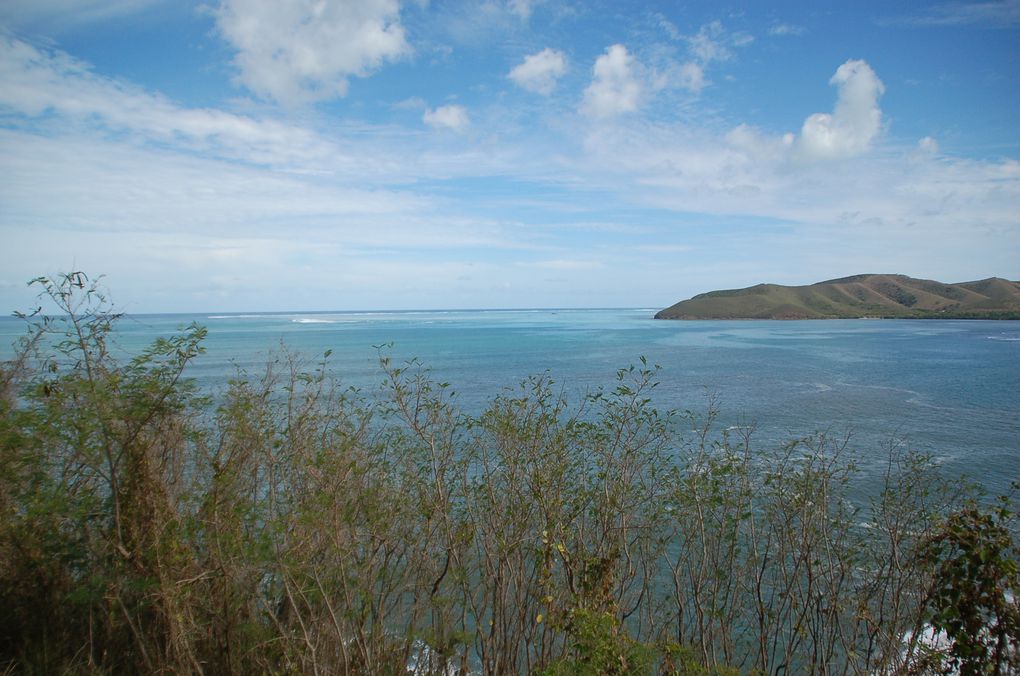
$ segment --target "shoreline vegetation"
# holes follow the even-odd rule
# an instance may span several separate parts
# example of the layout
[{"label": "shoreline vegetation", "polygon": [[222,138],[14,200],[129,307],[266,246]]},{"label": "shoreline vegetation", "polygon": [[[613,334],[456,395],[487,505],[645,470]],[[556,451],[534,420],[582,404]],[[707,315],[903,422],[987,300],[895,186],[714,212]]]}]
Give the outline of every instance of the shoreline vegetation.
[{"label": "shoreline vegetation", "polygon": [[116,320],[99,287],[78,272],[34,281],[64,315],[26,317],[26,334],[0,372],[0,669],[5,673],[549,674],[934,673],[998,674],[1020,669],[1020,585],[1017,516],[1010,496],[991,498],[961,479],[945,477],[931,458],[892,445],[879,484],[862,494],[851,440],[818,433],[771,449],[756,446],[753,427],[717,430],[713,412],[665,412],[650,406],[657,368],[644,362],[620,370],[616,382],[571,403],[548,377],[538,376],[495,394],[481,415],[464,415],[449,384],[435,381],[420,363],[395,364],[381,352],[379,391],[347,389],[327,375],[328,352],[315,364],[283,351],[260,372],[238,371],[221,396],[203,396],[186,376],[187,364],[201,352],[205,329],[194,324],[122,361],[111,348]]},{"label": "shoreline vegetation", "polygon": [[677,303],[655,314],[655,319],[706,320],[743,319],[887,319],[899,318],[922,319],[960,319],[1013,320],[1020,319],[1020,283],[995,277],[978,281],[953,284],[889,274],[864,274],[800,286],[785,286],[773,284],[761,284],[742,289],[711,291]]}]

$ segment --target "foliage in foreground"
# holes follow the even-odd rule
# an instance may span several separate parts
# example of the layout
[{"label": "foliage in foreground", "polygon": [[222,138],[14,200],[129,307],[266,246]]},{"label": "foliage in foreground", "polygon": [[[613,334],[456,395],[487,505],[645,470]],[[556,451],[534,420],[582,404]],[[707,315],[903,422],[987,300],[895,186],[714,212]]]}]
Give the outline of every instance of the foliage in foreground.
[{"label": "foliage in foreground", "polygon": [[680,673],[1000,673],[1020,668],[1016,523],[1008,501],[984,508],[957,482],[946,481],[926,457],[892,451],[883,483],[865,503],[850,485],[858,476],[845,440],[816,435],[775,450],[755,449],[750,428],[717,434],[712,414],[673,416],[650,406],[654,368],[623,369],[615,386],[570,405],[545,376],[494,396],[480,416],[460,414],[448,389],[417,364],[380,363],[386,386],[371,396],[338,387],[321,365],[309,370],[286,354],[257,374],[239,373],[216,404],[199,395],[182,374],[201,348],[204,329],[193,325],[122,363],[111,355],[112,315],[98,290],[79,272],[37,282],[67,316],[34,321],[15,358],[0,370],[0,604],[0,670],[26,672],[392,673],[581,674]]}]

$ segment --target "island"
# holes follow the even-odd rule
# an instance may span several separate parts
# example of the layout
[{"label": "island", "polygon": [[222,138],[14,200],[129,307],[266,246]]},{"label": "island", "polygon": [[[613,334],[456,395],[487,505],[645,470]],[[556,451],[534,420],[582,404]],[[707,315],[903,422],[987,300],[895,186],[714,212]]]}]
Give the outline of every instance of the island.
[{"label": "island", "polygon": [[715,320],[720,319],[819,319],[864,318],[961,319],[1020,319],[1020,282],[994,277],[977,281],[957,283],[945,283],[897,274],[861,274],[802,286],[762,284],[740,289],[711,291],[677,303],[657,313],[655,319]]}]

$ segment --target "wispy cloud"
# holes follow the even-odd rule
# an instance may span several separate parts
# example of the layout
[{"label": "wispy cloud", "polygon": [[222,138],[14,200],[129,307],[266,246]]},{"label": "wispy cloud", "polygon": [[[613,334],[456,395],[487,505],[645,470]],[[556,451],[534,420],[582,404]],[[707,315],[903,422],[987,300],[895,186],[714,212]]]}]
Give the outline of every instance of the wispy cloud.
[{"label": "wispy cloud", "polygon": [[507,6],[510,12],[525,20],[530,18],[536,5],[542,4],[545,0],[507,0]]},{"label": "wispy cloud", "polygon": [[939,149],[939,146],[937,140],[930,136],[926,136],[918,141],[918,146],[921,151],[927,154],[933,155],[937,153]]},{"label": "wispy cloud", "polygon": [[336,161],[344,154],[315,133],[303,128],[271,120],[261,120],[216,109],[201,109],[181,107],[162,96],[129,84],[94,74],[88,65],[59,52],[41,49],[9,36],[0,35],[0,106],[45,125],[47,114],[89,125],[97,132],[138,134],[142,140],[169,142],[251,162],[283,165],[330,156]]},{"label": "wispy cloud", "polygon": [[700,63],[707,64],[716,61],[723,61],[730,60],[733,56],[731,45],[743,45],[754,38],[743,33],[736,36],[727,34],[721,22],[715,21],[701,27],[698,33],[687,38],[692,56]]},{"label": "wispy cloud", "polygon": [[46,25],[58,31],[65,30],[72,27],[95,23],[138,13],[153,6],[171,0],[5,0],[0,6],[0,24],[17,27],[30,27],[36,25]]},{"label": "wispy cloud", "polygon": [[750,45],[754,40],[753,36],[743,31],[734,32],[727,30],[720,21],[714,21],[701,26],[696,34],[686,36],[678,33],[675,28],[669,31],[673,39],[687,43],[687,60],[674,64],[666,72],[671,84],[696,94],[700,93],[709,83],[706,72],[714,63],[735,60],[735,50]]},{"label": "wispy cloud", "polygon": [[1012,28],[1020,25],[1020,0],[992,0],[981,2],[946,2],[932,5],[915,13],[884,19],[880,23],[888,25],[946,26],[976,25],[997,28]]},{"label": "wispy cloud", "polygon": [[[244,86],[272,101],[265,105],[228,99],[198,108],[97,69],[60,51],[6,36],[0,39],[0,227],[3,279],[21,280],[71,262],[129,280],[127,293],[165,299],[149,308],[242,307],[394,307],[518,305],[529,301],[565,305],[646,303],[651,290],[673,297],[675,281],[695,275],[705,286],[736,285],[732,269],[752,269],[760,279],[796,274],[819,278],[851,260],[910,272],[909,262],[943,265],[949,275],[965,278],[964,264],[1008,274],[1020,257],[1015,220],[1020,197],[1020,164],[1010,159],[963,159],[928,136],[903,140],[883,112],[884,83],[869,63],[856,60],[830,63],[832,107],[785,108],[767,128],[750,125],[752,112],[726,107],[725,94],[699,97],[717,71],[736,71],[753,36],[716,22],[690,26],[655,24],[653,41],[623,44],[558,42],[553,32],[525,41],[522,31],[546,15],[498,0],[477,9],[488,27],[518,31],[460,92],[396,79],[383,95],[296,111],[275,104],[339,97],[358,78],[426,68],[410,58],[417,10],[381,0],[361,3],[251,3],[253,17],[264,22],[281,12],[276,28],[252,27],[246,40],[266,33],[272,56],[230,41]],[[230,0],[213,16],[224,30],[227,13],[247,6]],[[476,55],[458,43],[444,69]],[[330,25],[352,42],[334,56]],[[597,53],[586,65],[568,64],[566,54]],[[322,61],[302,61],[303,35]],[[443,5],[435,22],[468,9]],[[445,26],[432,26],[428,40],[446,39]],[[321,11],[322,22],[297,20]],[[887,71],[891,92],[901,80]]]},{"label": "wispy cloud", "polygon": [[551,259],[549,260],[541,260],[530,262],[523,262],[519,264],[522,267],[561,271],[586,270],[595,269],[605,267],[601,261],[588,259]]}]

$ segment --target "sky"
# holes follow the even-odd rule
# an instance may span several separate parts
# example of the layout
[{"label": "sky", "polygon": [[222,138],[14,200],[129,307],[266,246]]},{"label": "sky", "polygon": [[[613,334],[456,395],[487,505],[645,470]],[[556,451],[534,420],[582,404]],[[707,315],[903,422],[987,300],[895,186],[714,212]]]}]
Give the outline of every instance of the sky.
[{"label": "sky", "polygon": [[631,2],[582,0],[4,0],[0,10],[0,311],[31,309],[38,289],[26,281],[77,269],[102,278],[115,305],[127,312],[160,312],[583,307],[664,307],[696,293],[759,283],[803,284],[859,273],[897,273],[954,283],[997,276],[1020,280],[1020,0],[946,1]]}]

